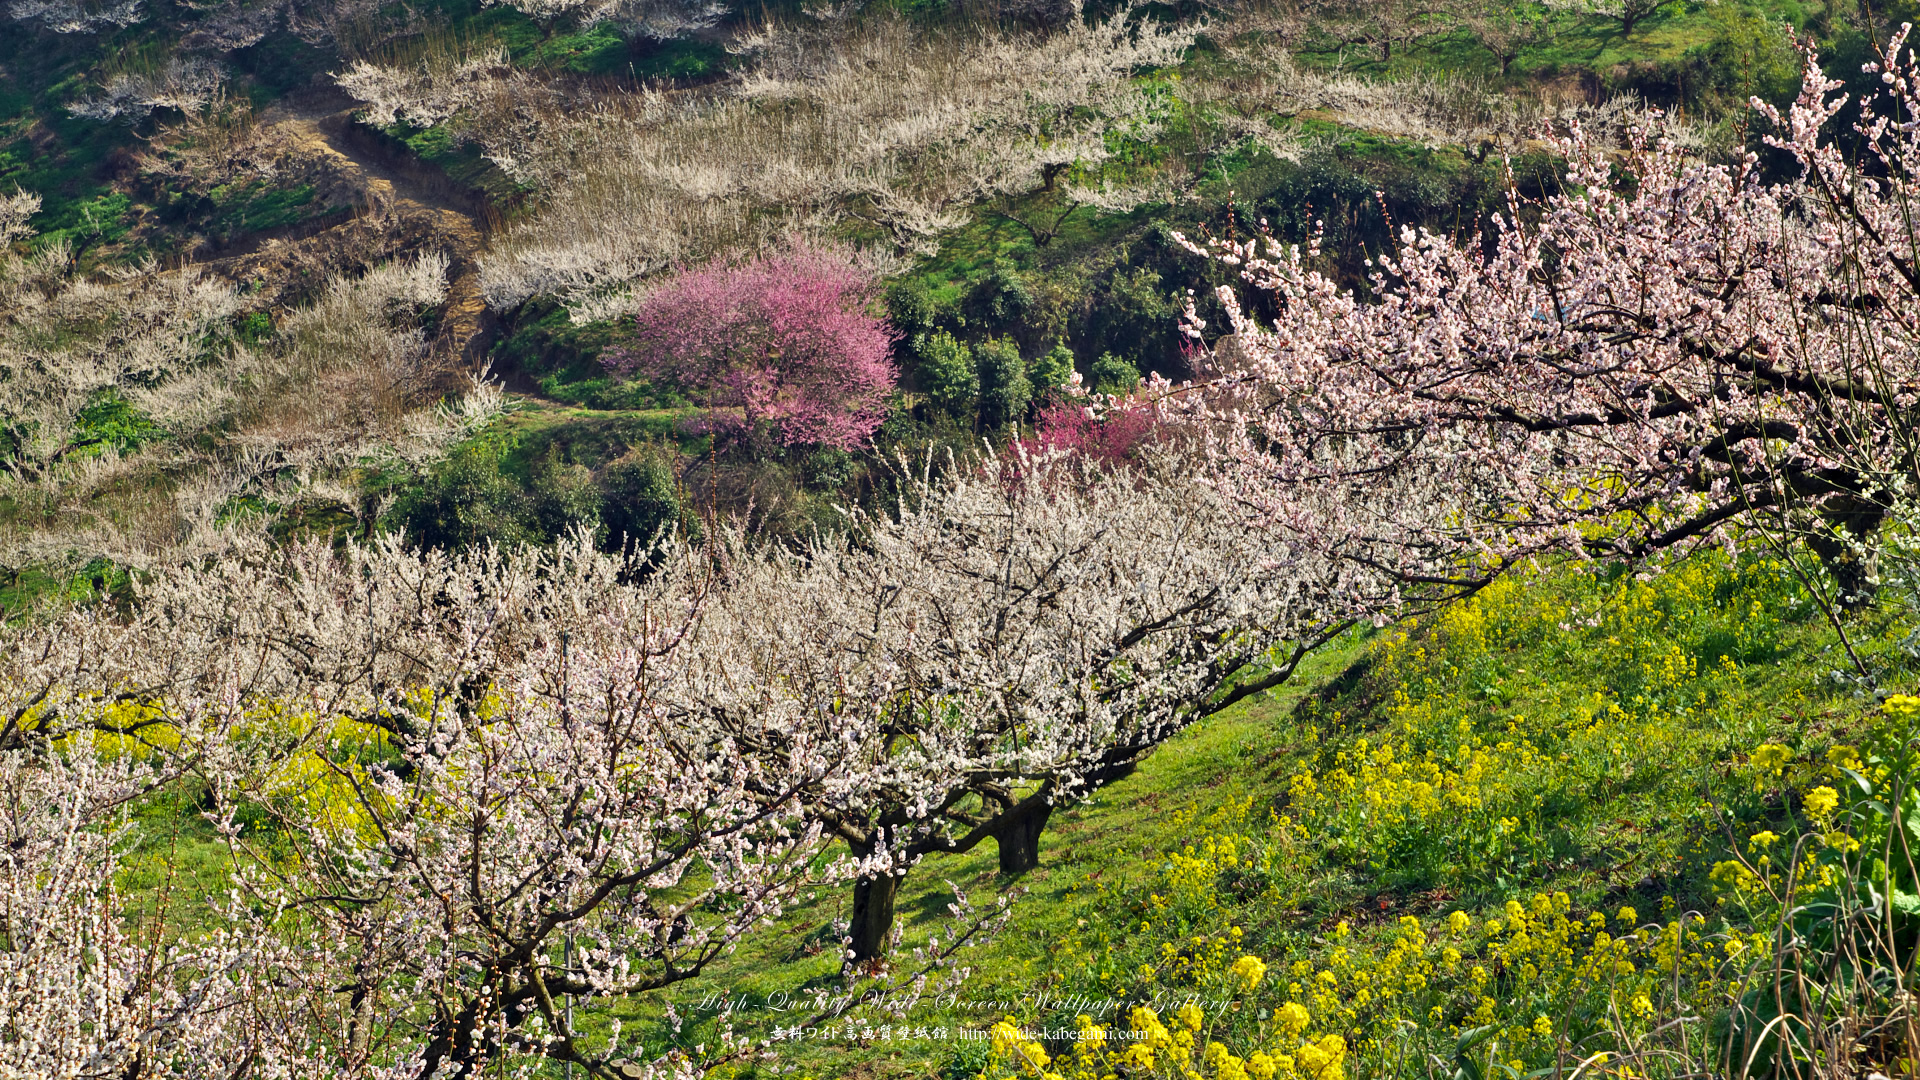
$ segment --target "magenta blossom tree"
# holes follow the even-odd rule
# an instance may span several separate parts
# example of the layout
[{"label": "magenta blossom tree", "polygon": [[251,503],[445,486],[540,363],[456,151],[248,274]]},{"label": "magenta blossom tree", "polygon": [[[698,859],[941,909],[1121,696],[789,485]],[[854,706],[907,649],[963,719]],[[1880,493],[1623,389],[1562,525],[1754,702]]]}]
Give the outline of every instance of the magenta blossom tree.
[{"label": "magenta blossom tree", "polygon": [[1036,416],[1034,437],[1021,441],[1028,454],[1038,456],[1062,451],[1111,468],[1136,461],[1143,450],[1157,440],[1159,417],[1152,404],[1134,400],[1119,400],[1097,395],[1092,398],[1058,400],[1042,408]]},{"label": "magenta blossom tree", "polygon": [[888,354],[894,335],[887,322],[868,313],[873,280],[841,251],[801,247],[738,265],[716,265],[678,275],[647,296],[636,315],[632,340],[607,358],[606,366],[621,373],[637,373],[678,386],[708,410],[702,422],[721,442],[852,449],[869,436],[884,418],[884,403],[897,374]]}]

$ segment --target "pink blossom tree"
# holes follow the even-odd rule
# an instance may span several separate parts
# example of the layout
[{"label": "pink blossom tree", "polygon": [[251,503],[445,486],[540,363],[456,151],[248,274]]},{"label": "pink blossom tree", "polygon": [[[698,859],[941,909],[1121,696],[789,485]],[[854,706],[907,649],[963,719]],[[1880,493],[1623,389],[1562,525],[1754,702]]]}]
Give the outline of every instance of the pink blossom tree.
[{"label": "pink blossom tree", "polygon": [[763,256],[741,265],[717,265],[677,275],[647,295],[636,315],[632,340],[604,361],[614,371],[643,374],[681,388],[707,409],[704,425],[725,442],[852,449],[869,436],[884,418],[886,397],[897,375],[888,353],[894,334],[885,321],[869,314],[872,279],[840,251],[802,247],[783,254]]},{"label": "pink blossom tree", "polygon": [[1158,411],[1150,402],[1095,396],[1057,399],[1041,408],[1036,416],[1034,437],[1022,441],[1023,450],[1030,455],[1064,453],[1109,466],[1117,466],[1135,460],[1156,438],[1159,421]]},{"label": "pink blossom tree", "polygon": [[[1920,132],[1904,120],[1920,109],[1920,84],[1902,32],[1876,66],[1886,89],[1862,105],[1852,132],[1866,152],[1864,163],[1828,127],[1846,102],[1808,52],[1803,93],[1785,117],[1756,100],[1774,145],[1799,162],[1798,178],[1768,182],[1752,153],[1725,165],[1698,161],[1653,130],[1639,132],[1623,157],[1594,148],[1577,127],[1555,144],[1566,163],[1563,192],[1530,204],[1516,189],[1486,236],[1460,239],[1405,228],[1395,250],[1373,260],[1368,300],[1318,269],[1319,250],[1261,238],[1188,245],[1233,268],[1281,312],[1272,323],[1255,318],[1223,287],[1231,334],[1217,343],[1196,411],[1217,422],[1211,450],[1227,466],[1224,487],[1266,524],[1390,572],[1404,588],[1434,595],[1471,588],[1510,565],[1548,551],[1633,559],[1757,530],[1785,552],[1800,538],[1825,562],[1837,606],[1871,591],[1873,536],[1890,513],[1910,513],[1920,467],[1913,411],[1920,382],[1920,248],[1908,211],[1920,189]],[[1343,488],[1338,521],[1300,510],[1302,491]],[[1205,328],[1189,306],[1190,333]]]}]

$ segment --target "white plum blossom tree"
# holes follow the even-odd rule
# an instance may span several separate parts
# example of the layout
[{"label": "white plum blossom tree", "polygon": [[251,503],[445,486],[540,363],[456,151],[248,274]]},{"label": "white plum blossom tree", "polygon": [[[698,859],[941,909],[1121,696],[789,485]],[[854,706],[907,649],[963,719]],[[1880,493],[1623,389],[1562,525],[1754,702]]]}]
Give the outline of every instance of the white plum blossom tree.
[{"label": "white plum blossom tree", "polygon": [[966,851],[993,838],[1003,870],[1014,875],[1037,865],[1039,838],[1052,810],[1127,774],[1153,748],[1194,721],[1284,680],[1306,653],[1367,613],[1380,592],[1360,584],[1366,572],[1244,528],[1238,511],[1167,459],[1142,472],[1106,473],[1072,456],[1004,458],[939,479],[910,478],[892,511],[854,515],[847,530],[737,571],[712,613],[728,627],[695,643],[738,667],[737,695],[713,699],[693,722],[783,758],[788,751],[756,736],[753,703],[770,688],[805,702],[825,721],[857,732],[860,782],[812,792],[809,812],[862,861],[851,910],[850,959],[865,965],[886,952],[896,893],[910,868],[926,855]]}]

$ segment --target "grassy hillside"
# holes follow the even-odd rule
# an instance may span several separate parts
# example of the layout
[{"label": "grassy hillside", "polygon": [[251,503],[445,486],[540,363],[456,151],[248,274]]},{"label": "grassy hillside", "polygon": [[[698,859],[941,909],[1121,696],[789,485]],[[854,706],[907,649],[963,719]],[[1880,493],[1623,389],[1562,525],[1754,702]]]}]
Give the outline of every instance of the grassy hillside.
[{"label": "grassy hillside", "polygon": [[[1016,896],[1005,931],[964,958],[976,970],[956,998],[914,1004],[903,1020],[869,1004],[823,1021],[805,991],[838,985],[834,926],[846,899],[830,895],[785,920],[785,931],[669,994],[683,1024],[675,1035],[658,1009],[621,1012],[627,1045],[716,1047],[723,1028],[763,1037],[811,1021],[812,1036],[776,1045],[780,1067],[820,1076],[1106,1075],[1112,1067],[1077,1057],[1073,1038],[1034,1041],[1055,1064],[1023,1067],[1019,1042],[1004,1040],[997,1059],[982,1034],[1003,1018],[1058,1036],[1090,1023],[1120,1031],[1142,1004],[1177,1032],[1180,1006],[1198,1004],[1196,1039],[1241,1059],[1339,1035],[1352,1075],[1431,1075],[1434,1060],[1520,1074],[1619,1048],[1617,1031],[1644,1037],[1679,1017],[1649,1044],[1724,1042],[1728,1007],[1773,948],[1772,908],[1731,866],[1767,853],[1747,840],[1765,830],[1789,838],[1832,818],[1806,792],[1846,781],[1829,763],[1859,760],[1888,739],[1894,720],[1843,676],[1836,637],[1782,564],[1712,554],[1644,579],[1602,569],[1568,569],[1503,582],[1430,622],[1357,633],[1312,661],[1290,686],[1235,707],[1163,746],[1134,774],[1053,818],[1039,869],[1014,882],[998,876],[991,850],[921,864],[900,901],[908,946],[941,932],[955,885],[977,906]],[[1855,642],[1898,688],[1916,678],[1913,612],[1892,600],[1850,626]],[[1236,1075],[1216,1062],[1203,1075]]]}]

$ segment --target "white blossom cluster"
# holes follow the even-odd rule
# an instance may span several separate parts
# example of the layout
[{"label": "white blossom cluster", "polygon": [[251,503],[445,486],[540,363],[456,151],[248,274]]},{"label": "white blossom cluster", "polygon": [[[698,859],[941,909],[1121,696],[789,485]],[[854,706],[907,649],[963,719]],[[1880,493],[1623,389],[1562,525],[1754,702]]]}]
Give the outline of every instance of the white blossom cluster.
[{"label": "white blossom cluster", "polygon": [[67,108],[75,116],[93,120],[117,120],[127,123],[137,122],[156,109],[166,108],[188,113],[202,109],[213,101],[226,75],[217,62],[193,55],[175,55],[164,66],[154,71],[117,73],[110,77],[99,93],[76,101]]},{"label": "white blossom cluster", "polygon": [[100,4],[88,4],[78,0],[14,0],[9,6],[9,13],[15,20],[26,21],[37,20],[56,33],[95,33],[108,28],[118,29],[136,24],[145,17],[142,0],[113,0]]},{"label": "white blossom cluster", "polygon": [[988,29],[925,35],[898,19],[874,18],[859,26],[780,26],[747,35],[734,45],[751,60],[745,75],[714,93],[649,91],[609,96],[511,71],[471,78],[483,68],[458,57],[406,67],[355,66],[342,84],[382,116],[440,116],[457,137],[473,140],[508,175],[540,190],[541,213],[501,232],[482,268],[488,302],[508,308],[534,295],[557,295],[582,312],[597,298],[668,267],[827,229],[850,215],[873,221],[910,252],[964,219],[978,200],[1015,200],[1057,183],[1082,204],[1120,210],[1170,195],[1163,187],[1101,176],[1113,132],[1149,138],[1159,121],[1151,99],[1134,82],[1135,72],[1175,62],[1194,34],[1122,11],[1105,20],[1073,24],[1051,35]]},{"label": "white blossom cluster", "polygon": [[[974,846],[1109,781],[1183,725],[1284,675],[1302,652],[1357,613],[1325,562],[1243,528],[1237,511],[1171,467],[1109,476],[1063,460],[1021,460],[904,478],[895,512],[853,516],[845,533],[800,550],[761,547],[724,530],[703,545],[663,536],[648,572],[580,545],[554,552],[413,553],[395,539],[334,551],[319,543],[155,574],[130,613],[84,609],[2,630],[0,760],[20,785],[69,789],[81,809],[40,817],[19,873],[92,875],[54,932],[0,936],[8,1016],[47,1013],[46,989],[102,981],[131,1004],[125,1035],[185,1072],[251,1053],[274,1076],[319,1061],[344,1076],[401,1068],[432,1076],[530,1054],[605,1066],[621,1044],[571,1030],[556,1003],[654,991],[697,974],[821,885],[853,885],[858,909],[848,944],[864,975],[883,975],[898,882],[922,856]],[[86,944],[126,903],[105,892],[124,833],[105,812],[164,782],[200,790],[234,863],[231,897],[189,901],[209,930],[156,963],[144,942],[103,953]],[[962,974],[955,951],[1005,916],[959,900],[955,929],[921,951],[922,969],[888,976],[908,990]],[[94,1059],[120,1046],[95,1024],[24,1061]]]}]

